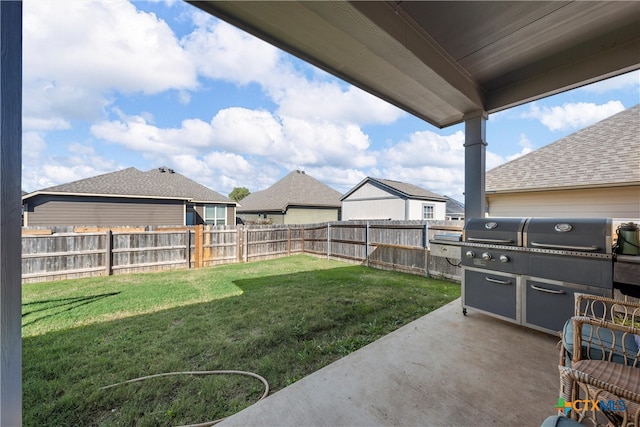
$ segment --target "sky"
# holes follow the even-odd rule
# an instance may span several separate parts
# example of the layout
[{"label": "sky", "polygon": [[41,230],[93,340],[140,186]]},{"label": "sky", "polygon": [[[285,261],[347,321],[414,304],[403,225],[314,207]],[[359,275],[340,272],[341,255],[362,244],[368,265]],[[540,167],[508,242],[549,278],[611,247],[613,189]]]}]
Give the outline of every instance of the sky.
[{"label": "sky", "polygon": [[[73,0],[23,0],[23,142],[22,189],[29,192],[130,167],[147,171],[164,165],[226,196],[235,187],[247,187],[252,193],[267,188],[292,171],[300,170],[344,194],[368,176],[410,183],[464,202],[464,124],[437,128],[181,1]],[[640,72],[637,71],[490,115],[487,124],[487,170],[544,146],[640,102]]]}]

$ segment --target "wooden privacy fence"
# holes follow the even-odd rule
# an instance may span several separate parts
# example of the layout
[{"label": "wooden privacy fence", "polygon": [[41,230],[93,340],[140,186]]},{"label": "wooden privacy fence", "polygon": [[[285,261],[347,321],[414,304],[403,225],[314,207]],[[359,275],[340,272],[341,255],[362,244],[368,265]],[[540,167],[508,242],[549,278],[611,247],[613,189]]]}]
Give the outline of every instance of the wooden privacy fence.
[{"label": "wooden privacy fence", "polygon": [[462,231],[462,222],[385,221],[350,221],[303,225],[209,227],[205,226],[162,228],[147,230],[143,228],[77,228],[70,232],[52,232],[48,230],[23,230],[22,243],[22,282],[26,283],[179,268],[198,268],[222,264],[245,262],[288,256],[297,253],[306,253],[368,265],[372,267],[426,275],[433,274],[456,279],[460,278],[460,269],[450,261],[428,256],[428,242],[438,232]]}]

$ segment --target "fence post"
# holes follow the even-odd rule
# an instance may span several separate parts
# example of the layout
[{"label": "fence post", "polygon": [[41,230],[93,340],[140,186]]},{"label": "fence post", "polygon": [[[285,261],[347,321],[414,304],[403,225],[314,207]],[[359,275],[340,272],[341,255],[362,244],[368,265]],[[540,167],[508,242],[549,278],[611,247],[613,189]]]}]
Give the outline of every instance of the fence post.
[{"label": "fence post", "polygon": [[330,259],[331,249],[330,227],[330,223],[327,223],[327,259]]},{"label": "fence post", "polygon": [[191,268],[191,231],[187,226],[186,230],[186,234],[185,238],[186,244],[185,256],[186,264],[186,268],[189,269]]},{"label": "fence post", "polygon": [[365,242],[365,248],[366,266],[369,267],[369,263],[370,237],[370,225],[369,221],[366,221]]},{"label": "fence post", "polygon": [[244,227],[243,232],[243,260],[244,262],[248,262],[248,248],[249,244],[248,237],[248,229]]},{"label": "fence post", "polygon": [[113,245],[112,232],[109,228],[105,232],[105,264],[106,276],[112,275],[112,247]]},{"label": "fence post", "polygon": [[236,262],[241,262],[242,260],[242,245],[241,238],[242,240],[242,235],[241,231],[243,226],[241,225],[237,225],[236,228]]},{"label": "fence post", "polygon": [[203,265],[203,224],[198,224],[195,229],[195,248],[194,253],[195,251],[194,268],[201,268]]},{"label": "fence post", "polygon": [[304,224],[301,228],[301,247],[303,255],[306,251],[304,250],[306,249],[305,244],[305,231]]},{"label": "fence post", "polygon": [[287,256],[290,256],[291,254],[291,229],[289,225],[287,228]]},{"label": "fence post", "polygon": [[429,277],[429,259],[428,238],[428,223],[425,223],[423,227],[423,245],[425,253],[425,273],[426,277]]}]

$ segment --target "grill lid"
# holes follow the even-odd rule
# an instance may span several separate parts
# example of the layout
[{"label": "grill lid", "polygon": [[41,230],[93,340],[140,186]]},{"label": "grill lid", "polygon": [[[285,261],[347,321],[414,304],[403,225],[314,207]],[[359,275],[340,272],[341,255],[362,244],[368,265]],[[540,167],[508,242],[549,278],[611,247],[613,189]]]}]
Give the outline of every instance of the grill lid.
[{"label": "grill lid", "polygon": [[524,229],[524,246],[530,248],[600,253],[611,254],[611,237],[612,223],[610,218],[530,218],[527,222]]},{"label": "grill lid", "polygon": [[526,218],[470,218],[466,223],[463,232],[463,240],[466,242],[491,244],[511,246],[523,246],[522,233]]}]

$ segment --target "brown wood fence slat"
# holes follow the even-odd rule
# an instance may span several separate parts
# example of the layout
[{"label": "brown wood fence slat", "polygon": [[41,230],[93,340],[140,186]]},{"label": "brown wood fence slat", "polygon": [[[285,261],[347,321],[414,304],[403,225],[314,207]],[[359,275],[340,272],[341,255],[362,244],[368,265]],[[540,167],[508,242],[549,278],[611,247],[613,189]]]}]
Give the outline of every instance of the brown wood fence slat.
[{"label": "brown wood fence slat", "polygon": [[298,253],[306,253],[365,264],[373,267],[456,279],[460,278],[460,267],[450,261],[428,255],[428,242],[436,233],[462,232],[462,221],[451,224],[427,224],[423,222],[393,222],[348,222],[315,224],[300,226],[270,226],[256,228],[245,226],[212,227],[206,226],[161,228],[142,232],[139,228],[109,228],[102,232],[94,232],[95,228],[85,227],[82,233],[50,233],[51,230],[40,230],[36,233],[22,233],[22,283],[39,281],[177,268],[198,268],[215,265],[275,258]]}]

